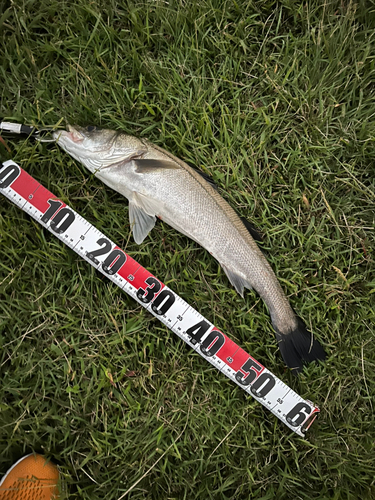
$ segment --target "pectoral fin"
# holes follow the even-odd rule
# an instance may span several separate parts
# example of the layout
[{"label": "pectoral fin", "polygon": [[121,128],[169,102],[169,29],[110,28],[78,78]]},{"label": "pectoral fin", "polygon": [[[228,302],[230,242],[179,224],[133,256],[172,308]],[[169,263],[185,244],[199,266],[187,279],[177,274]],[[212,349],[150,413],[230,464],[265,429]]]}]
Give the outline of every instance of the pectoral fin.
[{"label": "pectoral fin", "polygon": [[150,216],[144,212],[144,210],[133,203],[129,203],[129,217],[130,223],[133,233],[133,238],[137,244],[141,244],[144,240],[148,234],[153,228],[155,224],[156,220],[156,216]]},{"label": "pectoral fin", "polygon": [[156,221],[156,216],[162,208],[159,203],[139,193],[134,192],[129,202],[129,219],[133,234],[134,239],[137,244],[141,244],[154,226]]},{"label": "pectoral fin", "polygon": [[157,170],[163,170],[167,169],[169,170],[178,169],[182,168],[176,163],[172,161],[167,160],[149,159],[139,159],[134,161],[136,165],[136,172],[143,174],[156,171]]},{"label": "pectoral fin", "polygon": [[240,276],[234,272],[222,265],[223,268],[229,280],[239,294],[240,294],[242,298],[244,293],[244,288],[252,289],[250,283]]},{"label": "pectoral fin", "polygon": [[111,154],[108,158],[101,158],[98,160],[94,158],[89,158],[88,160],[91,165],[101,170],[117,167],[127,166],[127,164],[136,158],[143,155],[148,151],[145,150],[135,150],[137,151],[130,152],[124,156],[124,153],[119,152],[115,152]]}]

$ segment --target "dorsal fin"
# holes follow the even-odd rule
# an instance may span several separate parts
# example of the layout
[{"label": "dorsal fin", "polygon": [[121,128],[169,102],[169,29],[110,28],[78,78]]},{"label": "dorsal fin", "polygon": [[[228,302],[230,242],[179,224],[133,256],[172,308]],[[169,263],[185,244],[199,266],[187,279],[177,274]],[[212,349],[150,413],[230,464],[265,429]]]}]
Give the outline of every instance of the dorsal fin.
[{"label": "dorsal fin", "polygon": [[[263,240],[262,236],[260,233],[246,218],[242,217],[237,213],[246,228],[255,241],[262,242]],[[204,179],[217,191],[218,191],[218,187],[215,183],[210,175],[196,168],[195,166],[188,162],[185,162],[192,168]]]},{"label": "dorsal fin", "polygon": [[244,217],[240,217],[241,220],[248,231],[255,241],[262,242],[263,240],[262,236],[254,226],[245,218]]},{"label": "dorsal fin", "polygon": [[[258,242],[262,242],[263,238],[259,231],[256,229],[254,225],[249,222],[246,218],[242,217],[237,213],[246,228],[254,240]],[[184,162],[186,163],[193,169],[204,179],[217,191],[218,191],[218,187],[215,183],[210,175],[196,168],[195,166],[188,162]]]},{"label": "dorsal fin", "polygon": [[215,183],[210,175],[200,170],[190,163],[188,162],[184,162],[188,165],[197,173],[207,182],[217,191],[218,189],[217,185]]}]

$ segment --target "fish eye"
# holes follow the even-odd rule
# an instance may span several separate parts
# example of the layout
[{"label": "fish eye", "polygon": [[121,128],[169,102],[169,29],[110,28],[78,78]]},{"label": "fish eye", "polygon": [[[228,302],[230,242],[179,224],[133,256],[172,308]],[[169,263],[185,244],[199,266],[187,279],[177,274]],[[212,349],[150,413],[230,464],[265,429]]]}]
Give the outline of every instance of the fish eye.
[{"label": "fish eye", "polygon": [[91,125],[87,127],[87,131],[90,132],[94,131],[95,129],[96,131],[96,127],[95,126],[91,126]]}]

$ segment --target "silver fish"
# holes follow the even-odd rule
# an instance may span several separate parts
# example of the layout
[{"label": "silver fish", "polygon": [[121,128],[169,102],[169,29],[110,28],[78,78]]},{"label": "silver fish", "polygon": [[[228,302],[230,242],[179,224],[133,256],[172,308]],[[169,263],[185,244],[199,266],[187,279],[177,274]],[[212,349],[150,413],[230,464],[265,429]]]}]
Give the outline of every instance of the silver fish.
[{"label": "silver fish", "polygon": [[262,297],[268,307],[280,350],[286,364],[295,372],[301,371],[304,362],[326,359],[324,350],[306,329],[302,320],[296,316],[271,267],[241,219],[217,191],[200,173],[172,154],[146,140],[110,130],[101,129],[91,126],[85,128],[68,126],[68,131],[58,131],[53,134],[60,147],[81,163],[107,185],[129,199],[129,216],[135,242],[141,244],[153,227],[158,217],[205,248],[220,264],[238,293],[243,296],[244,288],[253,289]]}]

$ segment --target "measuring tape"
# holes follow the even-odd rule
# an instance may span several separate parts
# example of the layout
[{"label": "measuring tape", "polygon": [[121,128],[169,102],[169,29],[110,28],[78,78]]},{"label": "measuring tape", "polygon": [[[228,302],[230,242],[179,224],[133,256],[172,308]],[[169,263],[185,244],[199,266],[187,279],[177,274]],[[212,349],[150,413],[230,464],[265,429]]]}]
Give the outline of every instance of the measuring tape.
[{"label": "measuring tape", "polygon": [[14,162],[10,160],[0,164],[0,192],[58,238],[150,312],[205,359],[268,409],[298,435],[303,436],[321,410],[311,402],[302,398],[199,313],[86,220],[49,191]]}]

